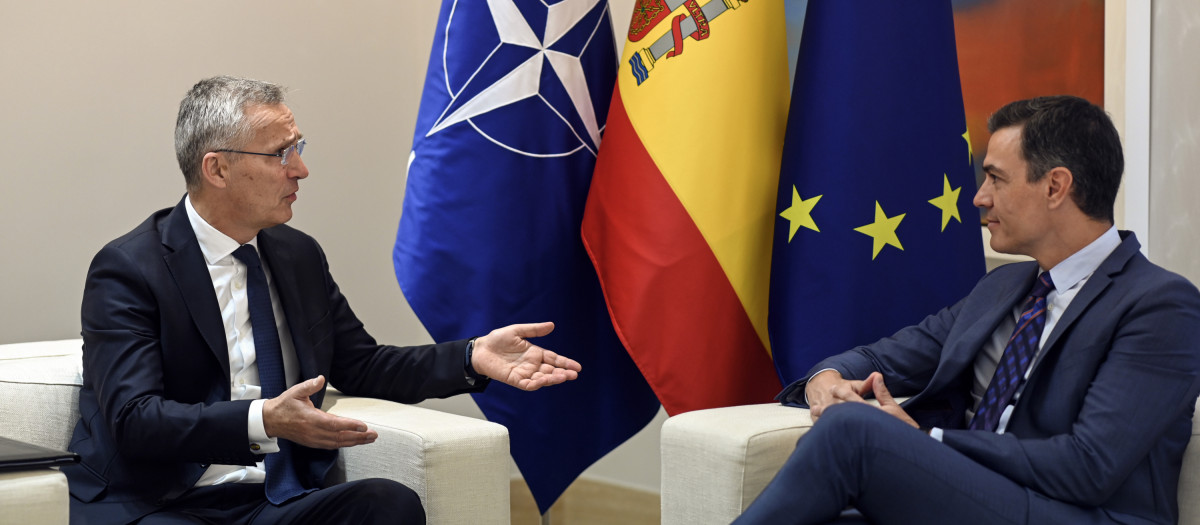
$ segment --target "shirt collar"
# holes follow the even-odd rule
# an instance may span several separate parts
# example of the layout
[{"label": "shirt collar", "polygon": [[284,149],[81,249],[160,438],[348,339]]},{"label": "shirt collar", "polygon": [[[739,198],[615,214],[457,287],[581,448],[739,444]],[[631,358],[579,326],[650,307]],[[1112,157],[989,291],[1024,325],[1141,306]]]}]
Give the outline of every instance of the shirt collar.
[{"label": "shirt collar", "polygon": [[1115,225],[1114,225],[1084,248],[1076,252],[1050,270],[1052,280],[1055,286],[1055,290],[1060,292],[1069,290],[1093,273],[1121,243],[1120,236]]},{"label": "shirt collar", "polygon": [[[240,246],[238,242],[211,226],[195,209],[191,201],[190,194],[185,199],[185,207],[190,224],[197,238],[201,250],[208,265],[215,265],[232,254]],[[257,248],[257,235],[247,243]]]}]

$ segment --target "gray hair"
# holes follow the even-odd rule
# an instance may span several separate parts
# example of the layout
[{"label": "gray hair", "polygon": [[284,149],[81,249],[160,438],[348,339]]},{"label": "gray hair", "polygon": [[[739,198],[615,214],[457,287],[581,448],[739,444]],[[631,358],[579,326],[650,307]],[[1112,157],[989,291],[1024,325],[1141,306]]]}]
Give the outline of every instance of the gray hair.
[{"label": "gray hair", "polygon": [[257,80],[224,76],[218,76],[199,81],[188,92],[180,104],[175,131],[175,145],[177,160],[189,189],[199,187],[202,157],[207,153],[220,149],[239,149],[252,139],[250,125],[245,116],[245,109],[250,106],[283,104],[285,91],[282,86]]}]

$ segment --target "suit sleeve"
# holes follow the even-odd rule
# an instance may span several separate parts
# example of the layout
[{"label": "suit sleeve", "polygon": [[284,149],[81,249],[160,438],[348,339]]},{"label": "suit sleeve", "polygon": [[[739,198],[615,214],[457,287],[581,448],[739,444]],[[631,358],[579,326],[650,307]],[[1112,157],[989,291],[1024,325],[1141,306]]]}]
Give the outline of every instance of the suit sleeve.
[{"label": "suit sleeve", "polygon": [[1081,408],[1067,432],[1040,439],[1022,439],[1012,433],[1002,434],[946,429],[943,442],[985,466],[1051,498],[1087,506],[1098,506],[1109,498],[1168,432],[1187,434],[1191,427],[1191,409],[1200,388],[1197,378],[1198,362],[1197,342],[1200,338],[1200,294],[1190,285],[1178,278],[1157,284],[1140,282],[1141,294],[1119,318],[1111,345],[1084,395]]},{"label": "suit sleeve", "polygon": [[490,381],[484,380],[473,383],[467,378],[465,367],[465,355],[467,339],[436,344],[400,347],[379,344],[366,331],[331,275],[325,254],[313,241],[320,264],[320,275],[327,297],[329,312],[314,323],[309,332],[314,343],[314,351],[319,356],[331,356],[329,381],[335,387],[349,395],[381,398],[403,403],[414,403],[430,398],[482,391]]},{"label": "suit sleeve", "polygon": [[824,369],[836,370],[846,379],[860,380],[877,371],[882,374],[891,393],[897,396],[912,396],[924,388],[938,365],[943,346],[966,299],[927,317],[919,324],[903,328],[891,336],[869,345],[860,346],[821,361],[810,370],[803,379],[788,385],[778,398],[783,404],[807,408],[804,392],[808,379]]},{"label": "suit sleeve", "polygon": [[165,392],[164,379],[163,325],[159,297],[143,274],[145,267],[120,248],[110,245],[101,250],[93,260],[86,280],[81,313],[84,353],[83,358],[85,387],[94,390],[103,425],[91,425],[95,428],[107,428],[122,454],[142,460],[184,461],[208,464],[252,464],[259,458],[250,452],[247,437],[247,417],[250,401],[230,401],[186,403],[169,399]]}]

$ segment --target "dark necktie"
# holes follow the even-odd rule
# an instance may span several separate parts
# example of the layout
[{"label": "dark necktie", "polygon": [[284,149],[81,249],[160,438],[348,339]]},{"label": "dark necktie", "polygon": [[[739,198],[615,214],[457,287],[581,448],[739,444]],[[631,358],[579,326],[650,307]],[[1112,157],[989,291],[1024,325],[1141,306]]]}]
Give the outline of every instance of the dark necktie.
[{"label": "dark necktie", "polygon": [[1012,399],[1039,347],[1038,344],[1045,326],[1048,293],[1054,289],[1049,272],[1043,272],[1035,284],[1023,307],[1022,313],[990,383],[970,424],[969,429],[993,431],[997,429],[1001,414]]},{"label": "dark necktie", "polygon": [[[261,399],[269,399],[279,396],[287,389],[281,348],[268,285],[257,251],[250,245],[242,245],[233,252],[234,257],[247,266],[247,295],[257,363],[261,386]],[[311,491],[303,488],[296,473],[292,443],[280,437],[277,441],[280,451],[267,455],[264,461],[266,474],[265,490],[268,501],[277,505],[295,497]]]}]

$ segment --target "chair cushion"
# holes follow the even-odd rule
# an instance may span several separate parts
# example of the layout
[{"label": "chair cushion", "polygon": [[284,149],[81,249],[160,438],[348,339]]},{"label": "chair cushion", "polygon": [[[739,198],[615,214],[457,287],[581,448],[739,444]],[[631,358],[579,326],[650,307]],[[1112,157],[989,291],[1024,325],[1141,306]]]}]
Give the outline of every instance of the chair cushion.
[{"label": "chair cushion", "polygon": [[67,477],[57,470],[46,468],[26,471],[0,472],[0,507],[3,511],[0,522],[7,523],[36,524],[68,524],[69,500]]},{"label": "chair cushion", "polygon": [[6,423],[0,427],[0,435],[52,448],[65,449],[78,419],[78,397],[82,382],[81,340],[68,340],[0,345],[0,418]]},{"label": "chair cushion", "polygon": [[790,454],[800,436],[813,425],[807,411],[772,403],[694,411],[669,418],[663,426],[661,440],[662,462],[662,524],[728,523],[740,514],[757,496],[775,475]]}]

